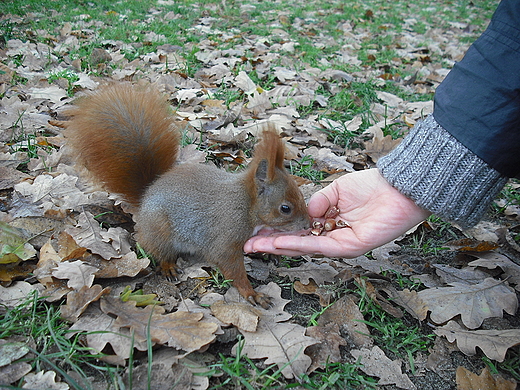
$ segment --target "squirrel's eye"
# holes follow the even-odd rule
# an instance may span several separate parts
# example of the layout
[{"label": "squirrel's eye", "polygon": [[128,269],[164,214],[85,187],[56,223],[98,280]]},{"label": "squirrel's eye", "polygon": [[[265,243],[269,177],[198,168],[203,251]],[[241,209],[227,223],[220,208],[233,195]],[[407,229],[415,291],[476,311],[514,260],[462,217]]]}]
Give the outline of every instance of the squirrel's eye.
[{"label": "squirrel's eye", "polygon": [[280,206],[280,209],[281,213],[286,214],[292,213],[291,212],[291,207],[285,204],[284,204]]}]

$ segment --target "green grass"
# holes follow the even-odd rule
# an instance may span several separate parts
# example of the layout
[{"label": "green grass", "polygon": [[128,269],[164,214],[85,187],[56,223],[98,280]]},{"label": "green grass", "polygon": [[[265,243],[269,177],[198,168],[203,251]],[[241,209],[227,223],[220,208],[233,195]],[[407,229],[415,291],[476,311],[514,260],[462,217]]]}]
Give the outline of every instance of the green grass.
[{"label": "green grass", "polygon": [[355,292],[360,296],[359,308],[364,317],[364,323],[370,327],[371,336],[382,349],[386,351],[390,351],[398,357],[408,360],[412,371],[415,372],[414,359],[415,355],[419,352],[427,352],[435,336],[432,334],[424,334],[419,326],[411,326],[407,324],[401,319],[391,316],[372,300],[364,289],[360,285]]},{"label": "green grass", "polygon": [[[79,390],[88,389],[89,375],[94,372],[105,377],[108,383],[113,382],[119,369],[99,362],[101,355],[92,353],[90,349],[83,346],[80,342],[80,334],[68,338],[68,325],[60,319],[59,307],[45,302],[37,293],[32,293],[24,302],[14,308],[7,309],[0,317],[0,339],[15,337],[19,340],[27,340],[26,344],[32,352],[32,357],[27,356],[20,361],[28,361],[33,367],[33,372],[51,369],[55,371],[65,379],[74,388]],[[76,374],[75,378],[71,377],[70,370]],[[77,382],[78,377],[81,383]]]},{"label": "green grass", "polygon": [[319,170],[314,167],[315,161],[309,156],[305,156],[299,161],[290,161],[290,172],[292,175],[299,176],[317,183],[325,178],[325,173]]},{"label": "green grass", "polygon": [[319,369],[309,375],[303,375],[300,379],[300,383],[289,384],[283,377],[281,373],[284,367],[278,368],[276,364],[261,368],[246,356],[242,354],[243,340],[240,336],[235,357],[230,357],[219,353],[218,362],[210,366],[208,371],[202,375],[217,377],[218,383],[210,387],[211,390],[222,389],[232,389],[242,388],[250,390],[259,390],[300,388],[314,390],[337,389],[375,389],[377,383],[375,379],[366,376],[360,371],[361,363],[326,363],[324,369]]},{"label": "green grass", "polygon": [[[296,42],[294,52],[284,52],[268,64],[271,70],[278,65],[301,73],[312,68],[341,70],[354,75],[372,69],[373,78],[354,77],[353,82],[320,80],[316,93],[328,98],[327,108],[321,107],[315,102],[308,106],[296,106],[302,119],[312,116],[340,124],[326,131],[330,140],[341,147],[355,148],[361,146],[362,134],[373,122],[372,105],[379,102],[376,91],[388,92],[408,101],[432,100],[432,93],[418,93],[398,82],[376,78],[382,73],[398,75],[403,79],[413,75],[414,71],[406,61],[396,61],[403,36],[409,27],[422,35],[432,28],[451,29],[450,21],[470,24],[475,30],[460,37],[459,42],[470,43],[481,33],[497,2],[457,0],[431,3],[415,2],[312,0],[303,3],[299,0],[236,2],[223,2],[219,0],[190,0],[159,3],[155,0],[108,1],[48,0],[43,8],[41,0],[0,1],[0,15],[14,14],[23,17],[21,21],[7,17],[0,24],[0,46],[13,39],[53,46],[67,22],[79,38],[79,43],[62,52],[49,52],[44,71],[50,82],[66,83],[69,96],[74,94],[79,71],[95,76],[107,77],[119,66],[108,62],[105,67],[92,63],[91,54],[95,48],[111,49],[115,45],[129,62],[156,50],[159,45],[168,44],[181,46],[175,55],[179,62],[170,64],[170,70],[190,79],[206,66],[197,57],[200,50],[227,50],[251,42],[263,43],[269,51],[288,42]],[[1,313],[0,340],[16,336],[29,340],[34,356],[24,358],[35,370],[53,369],[76,388],[85,388],[86,378],[94,374],[103,376],[111,388],[121,388],[121,370],[99,362],[99,357],[80,342],[83,335],[68,336],[68,325],[59,318],[59,304],[47,303],[35,294],[18,307]],[[302,383],[285,380],[276,366],[266,366],[243,355],[239,344],[237,357],[223,352],[210,367],[211,388],[274,389],[279,388],[330,389],[375,389],[375,379],[367,377],[360,369],[362,362],[327,363],[325,367],[301,378]],[[327,286],[334,291],[334,298],[351,291],[359,295],[359,305],[376,344],[392,355],[409,361],[413,368],[413,358],[431,345],[432,335],[424,334],[420,327],[390,316],[374,303],[361,288],[347,291],[345,286]],[[233,76],[244,70],[256,85],[268,92],[279,84],[272,71],[261,75],[253,68],[257,59],[253,51],[247,51],[231,70]],[[24,151],[33,159],[50,147],[37,144],[37,135],[25,131],[22,112],[16,126],[21,135],[10,142],[12,152]],[[246,99],[243,92],[225,83],[207,86],[207,94],[222,100],[227,107]],[[496,371],[508,372],[519,381],[520,350],[516,347],[509,350],[504,363],[485,362]],[[313,158],[307,157],[292,163],[291,172],[316,182],[323,179],[323,173],[315,169]],[[365,34],[356,56],[362,65],[344,63],[338,60],[338,53],[353,43],[350,34]],[[436,240],[419,233],[413,235],[411,246],[425,254],[438,254],[443,248]],[[419,283],[390,271],[386,274],[398,288],[421,289]],[[294,318],[303,323],[315,324],[322,311],[309,307],[307,312],[294,313]],[[429,222],[435,226],[438,236],[457,235],[451,226],[431,216]],[[383,134],[397,138],[402,136],[404,127],[389,118]],[[508,185],[501,194],[508,204],[520,204],[519,190]],[[30,80],[15,72],[5,91],[9,94]],[[210,283],[218,289],[227,289],[230,283],[215,272]],[[358,131],[347,130],[347,125],[355,116],[361,116],[362,122]],[[15,67],[25,65],[27,56],[21,54],[8,58]],[[443,65],[443,58],[432,51],[431,61]],[[185,134],[183,144],[203,142]],[[289,291],[292,283],[280,278],[280,286]],[[82,69],[72,71],[71,61],[79,60]],[[157,42],[146,38],[151,31],[161,37]],[[75,383],[68,371],[73,371],[82,383]],[[405,28],[405,20],[411,18],[417,21]],[[285,258],[282,265],[301,261]],[[427,38],[420,46],[428,46]],[[198,45],[205,41],[206,49]]]}]

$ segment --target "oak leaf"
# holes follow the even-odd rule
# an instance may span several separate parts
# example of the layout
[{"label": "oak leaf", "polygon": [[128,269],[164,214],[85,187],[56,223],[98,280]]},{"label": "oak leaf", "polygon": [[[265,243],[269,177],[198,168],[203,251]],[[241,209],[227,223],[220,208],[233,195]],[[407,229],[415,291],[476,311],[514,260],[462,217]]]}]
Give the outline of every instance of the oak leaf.
[{"label": "oak leaf", "polygon": [[277,268],[278,273],[282,276],[288,276],[292,280],[298,277],[303,284],[308,285],[311,277],[315,281],[317,285],[322,285],[328,282],[332,282],[334,278],[338,273],[334,268],[329,265],[325,263],[321,264],[317,264],[313,262],[308,262],[298,267],[290,268]]},{"label": "oak leaf", "polygon": [[427,316],[428,308],[424,302],[419,296],[417,291],[405,289],[401,291],[394,290],[392,294],[393,301],[403,307],[407,312],[420,321],[424,320]]},{"label": "oak leaf", "polygon": [[378,346],[375,346],[371,349],[363,348],[359,350],[351,350],[350,352],[354,358],[359,359],[362,365],[360,369],[368,375],[378,377],[380,378],[378,384],[383,385],[395,384],[399,388],[404,389],[415,390],[416,387],[406,374],[403,374],[401,368],[402,362],[398,360],[391,361]]},{"label": "oak leaf", "polygon": [[69,390],[69,385],[65,383],[57,381],[56,377],[56,373],[53,371],[49,371],[45,372],[43,370],[36,373],[31,373],[27,374],[24,378],[24,384],[21,388],[28,389],[35,389],[58,390]]},{"label": "oak leaf", "polygon": [[516,383],[506,380],[500,376],[494,377],[491,374],[487,366],[483,369],[480,375],[475,374],[464,367],[458,366],[456,373],[457,390],[478,390],[482,389],[491,390],[516,390]]},{"label": "oak leaf", "polygon": [[461,269],[442,264],[433,264],[432,266],[436,269],[436,273],[445,283],[449,284],[453,282],[459,282],[465,284],[476,284],[481,282],[489,276],[489,274],[482,271],[476,270],[475,268],[467,267]]},{"label": "oak leaf", "polygon": [[501,317],[504,310],[509,314],[514,315],[518,307],[518,301],[513,290],[502,281],[498,281],[492,278],[488,278],[478,284],[471,285],[455,282],[451,283],[451,287],[442,287],[423,290],[418,293],[419,298],[425,303],[431,312],[430,316],[431,320],[438,324],[441,324],[460,314],[464,325],[472,329],[480,327],[484,319],[491,317]]},{"label": "oak leaf", "polygon": [[348,334],[349,340],[357,347],[371,347],[373,344],[373,340],[370,336],[370,331],[364,320],[364,318],[356,303],[351,295],[346,295],[335,302],[322,313],[318,320],[318,325],[324,326],[331,323],[337,324],[344,333]]},{"label": "oak leaf", "polygon": [[30,200],[33,204],[38,204],[43,210],[56,209],[73,209],[79,205],[88,203],[88,197],[76,187],[77,177],[71,176],[63,173],[55,177],[47,174],[39,174],[32,183],[27,181],[19,183],[15,186],[15,190],[23,197]]},{"label": "oak leaf", "polygon": [[93,253],[100,255],[105,259],[120,257],[121,255],[111,244],[106,242],[102,234],[102,228],[90,212],[84,211],[79,215],[77,226],[66,229],[66,232],[70,234],[79,245],[88,249]]},{"label": "oak leaf", "polygon": [[22,304],[27,301],[27,299],[33,292],[38,291],[41,297],[41,292],[44,288],[39,284],[30,284],[26,282],[22,281],[17,281],[12,284],[8,287],[4,287],[0,285],[0,301],[1,305],[6,307],[13,308]]},{"label": "oak leaf", "polygon": [[312,372],[318,368],[325,368],[325,362],[330,363],[342,362],[340,346],[346,346],[347,344],[346,340],[339,334],[339,327],[337,323],[330,323],[324,326],[316,326],[308,327],[306,331],[306,335],[312,337],[319,342],[308,347],[305,353],[310,356],[312,363],[307,372]]},{"label": "oak leaf", "polygon": [[121,328],[115,324],[115,319],[109,315],[101,311],[99,304],[96,302],[87,307],[86,311],[79,317],[78,321],[71,326],[68,337],[71,337],[79,331],[83,331],[87,332],[85,337],[87,346],[95,352],[102,352],[109,343],[115,355],[107,355],[102,359],[112,364],[125,365],[125,361],[129,358],[133,347],[144,352],[147,348],[147,342],[133,338],[128,329]]},{"label": "oak leaf", "polygon": [[[305,335],[305,328],[299,325],[281,322],[290,319],[292,315],[282,310],[289,301],[281,298],[281,287],[272,282],[267,285],[260,286],[257,291],[272,297],[272,307],[268,310],[259,307],[255,308],[260,316],[257,328],[255,332],[240,330],[244,337],[244,343],[241,353],[252,359],[266,359],[265,364],[277,364],[282,370],[282,374],[287,378],[299,378],[301,374],[305,373],[311,362],[311,358],[304,353],[305,348],[316,343],[314,339]],[[231,287],[225,295],[225,302],[245,302],[236,289]],[[237,353],[238,343],[233,348],[233,353]]]},{"label": "oak leaf", "polygon": [[456,341],[460,351],[467,355],[475,355],[477,346],[481,349],[488,358],[501,362],[504,360],[508,348],[520,344],[520,329],[492,330],[467,330],[462,328],[459,324],[454,321],[449,321],[445,326],[437,328],[434,332],[440,336],[445,336],[450,343]]},{"label": "oak leaf", "polygon": [[125,276],[133,277],[150,265],[150,261],[147,257],[139,258],[135,252],[131,251],[118,258],[113,258],[109,261],[102,259],[99,260],[95,259],[91,263],[100,269],[94,274],[98,278],[115,278]]},{"label": "oak leaf", "polygon": [[[318,342],[314,339],[305,335],[305,328],[297,324],[287,323],[278,323],[267,321],[261,319],[258,325],[256,332],[251,332],[241,331],[244,337],[244,345],[241,353],[252,359],[262,359],[266,358],[265,365],[277,364],[284,376],[289,379],[295,378],[297,379],[306,372],[311,363],[311,358],[304,353],[305,349],[309,346]],[[236,353],[237,345],[233,346],[233,353]]]},{"label": "oak leaf", "polygon": [[516,285],[516,290],[520,290],[520,266],[512,261],[507,257],[501,254],[492,251],[490,252],[484,252],[480,253],[476,252],[469,252],[468,254],[479,258],[467,264],[470,266],[475,267],[483,267],[489,269],[494,269],[498,267],[504,272],[503,278],[507,278],[508,283]]},{"label": "oak leaf", "polygon": [[91,287],[94,280],[94,273],[99,269],[89,265],[79,260],[71,262],[69,261],[59,263],[57,267],[52,272],[52,276],[53,276],[59,279],[68,279],[67,286],[76,290],[80,290],[84,286]]},{"label": "oak leaf", "polygon": [[72,322],[78,321],[79,316],[85,311],[89,304],[99,299],[103,295],[110,293],[110,288],[103,288],[99,285],[95,285],[91,287],[85,286],[78,290],[69,292],[67,295],[67,303],[61,306],[60,311],[61,317],[66,320]]},{"label": "oak leaf", "polygon": [[200,322],[203,316],[203,313],[192,313],[183,311],[179,311],[168,314],[162,314],[163,310],[156,306],[147,306],[143,308],[136,307],[134,301],[122,302],[117,298],[111,297],[106,297],[100,301],[101,308],[105,313],[117,316],[117,318],[114,325],[121,328],[129,328],[134,335],[135,339],[144,342],[150,336],[153,343],[163,344],[190,352],[197,350],[213,341],[215,338],[214,332],[219,328],[216,324],[207,322]]},{"label": "oak leaf", "polygon": [[233,325],[242,330],[250,332],[254,332],[257,328],[259,316],[260,314],[257,309],[250,304],[246,303],[230,302],[232,303],[225,302],[224,299],[211,304],[211,311],[215,317],[224,323]]},{"label": "oak leaf", "polygon": [[393,262],[391,258],[386,259],[382,258],[378,259],[370,259],[364,255],[351,259],[343,258],[342,261],[350,265],[362,267],[363,269],[379,274],[383,271],[392,270],[398,272],[402,275],[410,275],[414,272],[410,268],[396,262]]}]

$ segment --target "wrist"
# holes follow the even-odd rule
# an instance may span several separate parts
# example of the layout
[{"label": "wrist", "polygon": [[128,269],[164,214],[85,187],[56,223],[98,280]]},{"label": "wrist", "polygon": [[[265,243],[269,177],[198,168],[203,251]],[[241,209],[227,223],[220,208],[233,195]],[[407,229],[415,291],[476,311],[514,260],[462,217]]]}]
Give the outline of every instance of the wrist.
[{"label": "wrist", "polygon": [[491,202],[500,191],[507,181],[506,177],[490,167],[452,136],[437,123],[431,115],[415,126],[400,144],[390,153],[378,161],[378,167],[383,177],[394,187],[404,195],[410,198],[420,207],[426,209],[444,219],[457,223],[464,228],[472,226],[480,220]]}]

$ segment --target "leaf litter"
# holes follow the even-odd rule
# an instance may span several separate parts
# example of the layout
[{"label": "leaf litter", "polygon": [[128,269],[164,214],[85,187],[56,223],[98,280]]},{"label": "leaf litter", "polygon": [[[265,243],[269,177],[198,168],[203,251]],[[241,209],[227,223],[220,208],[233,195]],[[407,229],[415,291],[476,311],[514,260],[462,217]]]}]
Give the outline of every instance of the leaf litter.
[{"label": "leaf litter", "polygon": [[[166,36],[149,30],[142,37],[148,52],[139,45],[101,37],[98,28],[106,23],[84,16],[54,26],[55,30],[36,32],[46,39],[39,41],[20,34],[7,40],[1,52],[0,156],[2,177],[0,236],[0,301],[12,308],[33,290],[60,307],[62,320],[70,325],[69,338],[79,334],[84,345],[102,354],[104,362],[128,367],[123,380],[128,385],[134,374],[136,389],[146,386],[146,365],[128,366],[136,353],[154,348],[151,369],[158,386],[177,380],[178,388],[208,388],[218,377],[201,376],[220,349],[230,355],[239,353],[262,365],[274,365],[288,381],[299,381],[331,363],[361,363],[360,369],[382,388],[419,389],[438,375],[437,389],[457,386],[461,389],[515,387],[511,373],[500,369],[500,376],[474,372],[483,356],[500,363],[519,349],[518,292],[520,288],[518,238],[519,207],[501,199],[497,203],[505,212],[490,223],[486,222],[467,232],[428,221],[398,240],[357,259],[321,259],[306,257],[290,267],[269,265],[259,290],[275,298],[269,311],[247,304],[232,287],[223,293],[204,264],[188,264],[180,281],[174,284],[152,274],[150,260],[140,254],[132,237],[132,208],[94,185],[72,166],[64,150],[61,110],[72,102],[68,70],[78,75],[71,88],[78,96],[106,81],[132,80],[137,83],[153,83],[168,96],[190,144],[182,152],[182,160],[204,161],[207,157],[232,170],[249,159],[244,150],[268,122],[274,124],[288,142],[287,157],[295,163],[310,159],[310,168],[331,176],[322,182],[309,180],[301,187],[307,197],[337,175],[371,167],[394,147],[411,126],[433,110],[432,92],[485,26],[470,12],[464,22],[447,22],[457,11],[451,2],[419,12],[415,4],[396,3],[409,18],[394,22],[386,5],[361,6],[350,18],[336,21],[334,38],[323,28],[328,10],[319,6],[301,16],[270,10],[260,22],[259,3],[240,3],[241,17],[250,25],[266,23],[270,33],[221,28],[216,4],[206,6],[213,15],[196,18],[186,30],[196,38],[180,46],[168,45]],[[428,361],[449,362],[449,374],[434,362],[424,371],[410,369],[410,362],[421,365],[421,355],[399,357],[376,338],[378,330],[366,323],[358,288],[389,316],[422,324],[422,332],[438,335]],[[24,387],[70,388],[65,379],[52,370],[37,371],[20,361],[28,345],[4,338],[0,346],[13,345],[12,359],[0,365],[1,384],[23,383]],[[169,9],[170,2],[159,2],[145,14],[148,19],[165,22],[183,17]],[[129,285],[133,295],[143,290],[152,303],[140,307],[135,299],[121,300]],[[26,16],[2,15],[18,32],[23,23],[38,17],[30,12]],[[91,39],[101,46],[76,58],[66,54],[83,46]],[[421,251],[417,242],[428,237],[443,247],[436,252]],[[309,306],[322,311],[315,326],[300,320],[309,314]],[[259,261],[252,260],[250,274],[260,275]],[[323,56],[307,57],[312,48],[323,51]],[[283,281],[283,289],[271,281]]]}]

